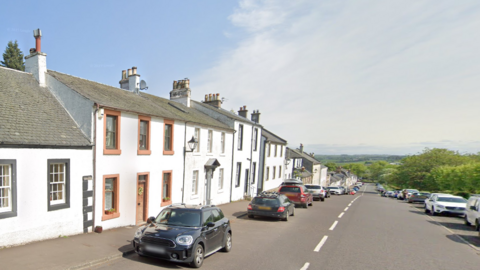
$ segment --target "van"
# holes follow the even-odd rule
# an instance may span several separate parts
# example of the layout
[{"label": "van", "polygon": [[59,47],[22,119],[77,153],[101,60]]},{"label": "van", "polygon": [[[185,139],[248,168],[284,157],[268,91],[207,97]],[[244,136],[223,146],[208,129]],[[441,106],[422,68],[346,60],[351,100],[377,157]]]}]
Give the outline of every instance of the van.
[{"label": "van", "polygon": [[469,226],[474,225],[476,230],[479,231],[480,229],[480,194],[476,194],[471,196],[468,200],[465,213],[465,225]]}]

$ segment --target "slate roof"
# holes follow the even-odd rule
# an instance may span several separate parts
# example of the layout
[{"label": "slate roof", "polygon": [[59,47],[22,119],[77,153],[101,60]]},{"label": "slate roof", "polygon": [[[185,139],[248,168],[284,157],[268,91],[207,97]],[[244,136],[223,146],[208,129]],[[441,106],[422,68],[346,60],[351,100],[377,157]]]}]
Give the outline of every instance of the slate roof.
[{"label": "slate roof", "polygon": [[48,74],[57,80],[91,101],[103,106],[124,111],[129,111],[144,115],[155,116],[175,120],[193,122],[219,128],[231,130],[227,125],[191,107],[163,98],[142,92],[138,94],[119,88],[61,73],[56,71],[48,70]]},{"label": "slate roof", "polygon": [[204,103],[192,100],[193,105],[196,106],[202,106],[210,109],[217,112],[234,120],[250,124],[252,125],[256,124],[257,126],[261,126],[261,125],[252,121],[248,119],[231,112],[222,108],[218,108]]},{"label": "slate roof", "polygon": [[78,127],[77,125],[48,89],[40,87],[37,81],[32,74],[18,71],[12,69],[0,67],[0,145],[65,146],[71,147],[86,146],[90,146],[91,144]]},{"label": "slate roof", "polygon": [[311,156],[304,152],[305,153],[300,152],[300,150],[296,149],[288,149],[292,152],[289,153],[292,154],[288,157],[292,158],[296,158],[294,157],[300,158],[304,158],[308,160],[314,164],[320,164],[320,161],[317,160]]},{"label": "slate roof", "polygon": [[287,141],[281,138],[273,133],[269,131],[264,128],[262,130],[262,136],[266,137],[268,141],[275,143],[282,144],[287,144]]}]

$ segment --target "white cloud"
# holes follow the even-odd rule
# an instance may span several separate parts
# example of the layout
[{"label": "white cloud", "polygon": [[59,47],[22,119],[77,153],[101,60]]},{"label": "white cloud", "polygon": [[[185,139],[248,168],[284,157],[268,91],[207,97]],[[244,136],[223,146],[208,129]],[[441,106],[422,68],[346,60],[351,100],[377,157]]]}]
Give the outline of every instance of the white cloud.
[{"label": "white cloud", "polygon": [[387,151],[389,146],[414,143],[420,141],[476,141],[480,136],[479,116],[480,84],[480,37],[477,33],[480,26],[480,8],[476,1],[392,1],[347,1],[243,0],[229,18],[238,31],[228,33],[244,38],[237,46],[221,56],[213,67],[195,77],[194,97],[200,100],[205,93],[218,92],[229,100],[223,104],[224,108],[237,110],[245,104],[250,110],[257,109],[261,110],[261,123],[293,144],[322,144],[354,145],[361,144],[382,147]]}]

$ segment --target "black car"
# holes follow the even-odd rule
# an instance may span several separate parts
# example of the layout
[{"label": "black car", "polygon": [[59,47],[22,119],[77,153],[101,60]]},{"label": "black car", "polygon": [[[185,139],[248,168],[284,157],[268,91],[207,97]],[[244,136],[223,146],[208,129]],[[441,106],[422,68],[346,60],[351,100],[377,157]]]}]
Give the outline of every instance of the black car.
[{"label": "black car", "polygon": [[177,205],[171,205],[162,210],[157,217],[150,217],[147,224],[141,227],[136,231],[133,242],[135,252],[141,256],[147,256],[177,262],[187,263],[196,268],[200,268],[205,257],[221,249],[225,252],[229,252],[232,247],[232,232],[229,219],[225,217],[220,208],[213,206],[189,205],[179,204]]},{"label": "black car", "polygon": [[253,218],[256,216],[270,217],[275,218],[279,218],[284,221],[288,221],[288,216],[294,216],[295,210],[295,204],[286,196],[282,194],[275,192],[262,192],[261,194],[253,198],[247,209],[247,213],[249,218]]}]

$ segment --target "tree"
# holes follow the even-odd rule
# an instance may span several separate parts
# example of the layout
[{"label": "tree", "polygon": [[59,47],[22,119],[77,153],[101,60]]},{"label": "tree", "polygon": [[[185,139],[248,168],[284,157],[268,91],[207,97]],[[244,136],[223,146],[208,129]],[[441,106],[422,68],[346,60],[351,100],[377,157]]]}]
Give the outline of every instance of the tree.
[{"label": "tree", "polygon": [[23,71],[25,71],[25,64],[23,60],[24,55],[22,51],[18,48],[18,44],[16,40],[14,41],[16,42],[9,41],[4,53],[3,54],[3,58],[4,60],[0,62],[2,66]]},{"label": "tree", "polygon": [[351,171],[351,172],[359,177],[364,177],[367,170],[367,168],[364,164],[358,163],[349,163],[351,164],[346,164],[342,166],[342,167]]},{"label": "tree", "polygon": [[323,165],[327,166],[329,171],[336,171],[338,167],[338,165],[336,163],[332,162],[328,162]]}]

